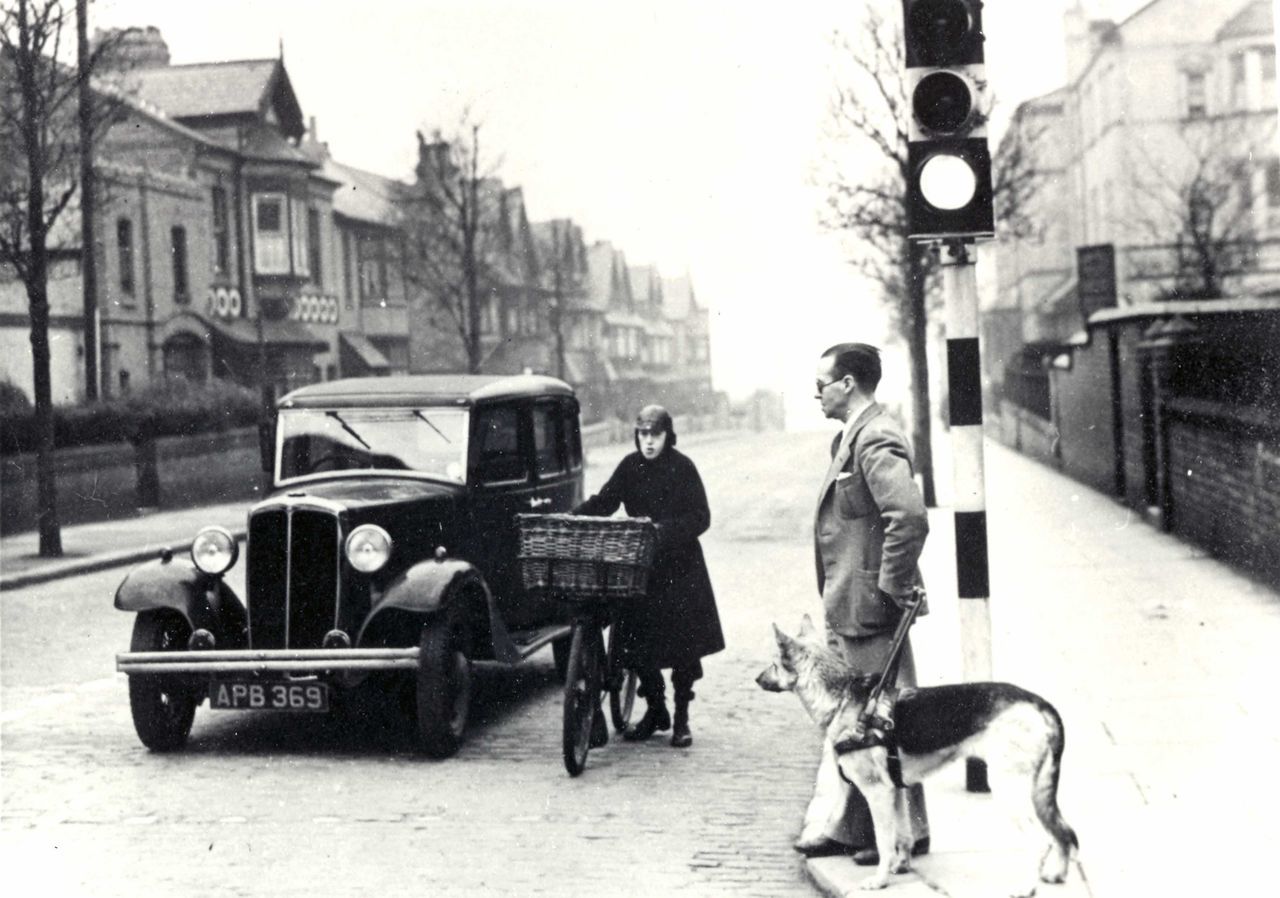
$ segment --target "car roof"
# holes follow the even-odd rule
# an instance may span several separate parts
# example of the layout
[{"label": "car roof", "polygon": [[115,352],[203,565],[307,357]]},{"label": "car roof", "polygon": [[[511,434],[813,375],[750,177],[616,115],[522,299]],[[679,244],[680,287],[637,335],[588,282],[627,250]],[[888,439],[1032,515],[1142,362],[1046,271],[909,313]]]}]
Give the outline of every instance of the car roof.
[{"label": "car roof", "polygon": [[567,383],[552,377],[537,375],[492,375],[444,374],[339,379],[303,387],[286,394],[277,404],[281,408],[434,405],[448,404],[466,406],[485,400],[527,397],[574,396],[573,390]]}]

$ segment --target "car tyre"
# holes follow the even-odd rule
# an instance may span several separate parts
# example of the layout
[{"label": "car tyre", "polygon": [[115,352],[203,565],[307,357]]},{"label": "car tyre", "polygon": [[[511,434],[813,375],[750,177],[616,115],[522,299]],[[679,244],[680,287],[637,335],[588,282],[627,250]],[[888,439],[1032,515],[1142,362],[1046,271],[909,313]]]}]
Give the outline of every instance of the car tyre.
[{"label": "car tyre", "polygon": [[[135,730],[141,742],[151,751],[162,752],[180,749],[185,745],[192,726],[198,697],[190,686],[163,675],[130,675],[128,682],[130,705]],[[185,649],[191,629],[183,618],[174,612],[140,612],[135,619],[130,649],[134,652],[168,651]]]},{"label": "car tyre", "polygon": [[466,627],[461,615],[446,614],[427,622],[422,628],[416,687],[416,712],[418,740],[423,751],[433,758],[446,758],[455,753],[462,743],[470,709],[472,678]]}]

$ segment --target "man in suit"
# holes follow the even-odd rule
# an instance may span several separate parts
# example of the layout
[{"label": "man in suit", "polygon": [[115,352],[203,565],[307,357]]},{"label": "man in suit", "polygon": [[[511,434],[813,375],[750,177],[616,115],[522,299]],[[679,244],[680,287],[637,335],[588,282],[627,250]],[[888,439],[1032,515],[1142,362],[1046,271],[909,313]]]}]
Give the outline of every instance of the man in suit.
[{"label": "man in suit", "polygon": [[[881,374],[879,350],[867,344],[841,343],[822,353],[817,369],[816,396],[826,417],[841,421],[844,429],[833,439],[831,461],[822,485],[815,518],[815,558],[829,641],[858,669],[872,674],[883,668],[902,609],[921,582],[917,564],[929,527],[922,495],[915,482],[907,441],[897,424],[874,399]],[[824,740],[823,755],[797,849],[808,857],[852,852],[858,864],[878,863],[873,826],[865,798],[839,775],[832,746]],[[926,853],[930,843],[923,791],[918,784],[898,797],[908,802],[914,840],[913,854]],[[897,685],[914,686],[916,681],[909,638],[898,659]]]}]

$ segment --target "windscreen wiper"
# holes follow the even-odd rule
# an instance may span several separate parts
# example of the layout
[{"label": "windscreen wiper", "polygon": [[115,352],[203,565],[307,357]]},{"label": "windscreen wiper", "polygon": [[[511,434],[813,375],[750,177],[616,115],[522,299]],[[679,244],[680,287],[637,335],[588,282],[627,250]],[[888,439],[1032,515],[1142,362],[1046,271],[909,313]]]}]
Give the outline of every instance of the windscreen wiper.
[{"label": "windscreen wiper", "polygon": [[447,444],[451,444],[451,442],[447,436],[426,416],[419,409],[414,409],[413,414],[433,429]]},{"label": "windscreen wiper", "polygon": [[370,444],[366,442],[355,429],[354,429],[335,411],[330,410],[325,413],[327,416],[332,418],[339,423],[343,430],[353,437],[367,450],[372,452],[372,448]]}]

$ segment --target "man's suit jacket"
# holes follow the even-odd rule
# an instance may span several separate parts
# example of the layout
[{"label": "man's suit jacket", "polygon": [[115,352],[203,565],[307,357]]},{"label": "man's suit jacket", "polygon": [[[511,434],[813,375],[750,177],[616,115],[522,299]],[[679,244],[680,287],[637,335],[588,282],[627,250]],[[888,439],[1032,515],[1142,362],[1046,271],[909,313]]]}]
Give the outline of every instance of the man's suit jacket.
[{"label": "man's suit jacket", "polygon": [[928,530],[927,512],[915,481],[905,435],[877,403],[863,410],[840,442],[822,484],[815,519],[815,552],[819,589],[823,598],[828,629],[849,636],[869,636],[895,627],[901,610],[893,597],[907,597],[921,582],[917,564]]}]

